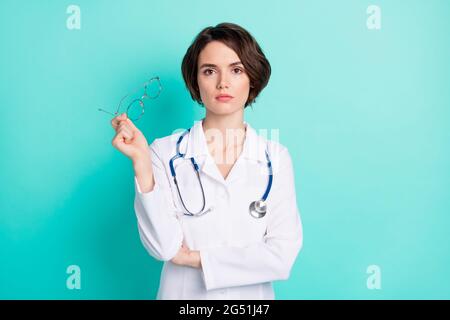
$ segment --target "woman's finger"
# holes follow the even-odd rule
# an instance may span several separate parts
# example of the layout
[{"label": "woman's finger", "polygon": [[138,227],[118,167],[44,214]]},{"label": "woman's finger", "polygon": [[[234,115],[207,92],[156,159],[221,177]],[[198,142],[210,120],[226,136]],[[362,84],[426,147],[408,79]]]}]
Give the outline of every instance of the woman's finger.
[{"label": "woman's finger", "polygon": [[123,127],[128,129],[128,130],[133,136],[138,135],[140,131],[134,125],[131,121],[131,120],[128,119],[127,121],[124,121],[119,124],[119,128]]},{"label": "woman's finger", "polygon": [[125,122],[122,122],[118,125],[117,130],[125,129],[130,133],[134,133],[134,131],[129,124]]},{"label": "woman's finger", "polygon": [[127,132],[123,131],[119,131],[116,135],[113,141],[117,142],[115,143],[117,144],[125,142],[129,142],[131,139],[130,135]]},{"label": "woman's finger", "polygon": [[119,147],[123,142],[124,139],[123,134],[124,133],[117,133],[114,137],[112,141],[112,145],[118,149],[120,150]]},{"label": "woman's finger", "polygon": [[123,127],[127,128],[130,132],[134,132],[138,130],[131,121],[130,119],[125,119],[127,120],[123,120],[118,123],[116,131],[117,130]]},{"label": "woman's finger", "polygon": [[136,127],[131,119],[127,118],[126,121],[126,122],[133,130],[134,131],[139,129]]},{"label": "woman's finger", "polygon": [[117,116],[111,120],[111,124],[114,129],[118,126],[121,121],[126,121],[127,118],[128,120],[126,113],[122,113],[121,115]]},{"label": "woman's finger", "polygon": [[134,136],[132,132],[128,128],[124,127],[118,131],[121,132],[122,132],[127,139],[132,140],[133,136]]}]

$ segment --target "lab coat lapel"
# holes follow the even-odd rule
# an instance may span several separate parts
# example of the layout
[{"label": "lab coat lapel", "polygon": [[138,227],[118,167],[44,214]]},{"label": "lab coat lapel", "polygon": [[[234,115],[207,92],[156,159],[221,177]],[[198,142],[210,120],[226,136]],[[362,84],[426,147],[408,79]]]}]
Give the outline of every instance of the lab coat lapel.
[{"label": "lab coat lapel", "polygon": [[205,158],[204,164],[202,168],[202,170],[205,174],[209,176],[218,182],[223,184],[224,183],[224,179],[217,166],[213,158],[208,154]]},{"label": "lab coat lapel", "polygon": [[188,144],[186,150],[185,158],[188,159],[193,157],[197,163],[201,172],[215,180],[221,183],[223,183],[224,180],[219,171],[213,159],[210,155],[208,149],[205,136],[203,131],[202,124],[203,118],[202,120],[196,121],[190,131],[188,138]]},{"label": "lab coat lapel", "polygon": [[246,135],[242,152],[233,167],[227,178],[227,183],[230,183],[237,179],[247,179],[248,175],[248,171],[251,167],[261,165],[265,160],[265,144],[261,137],[259,137],[254,129],[248,123],[244,121],[244,123],[246,126]]}]

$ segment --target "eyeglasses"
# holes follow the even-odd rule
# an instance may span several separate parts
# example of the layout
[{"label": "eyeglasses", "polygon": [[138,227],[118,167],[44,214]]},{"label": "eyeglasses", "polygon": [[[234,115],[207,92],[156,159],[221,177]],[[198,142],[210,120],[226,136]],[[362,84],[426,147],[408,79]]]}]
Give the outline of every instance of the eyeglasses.
[{"label": "eyeglasses", "polygon": [[143,84],[144,90],[143,95],[139,98],[132,98],[142,89],[140,88],[131,94],[125,95],[120,101],[118,105],[115,114],[100,108],[97,109],[99,110],[115,116],[119,115],[119,111],[122,106],[128,102],[128,106],[126,110],[127,116],[130,120],[135,121],[139,120],[143,116],[145,107],[144,99],[153,99],[157,98],[160,94],[162,90],[162,86],[158,76],[152,78]]}]

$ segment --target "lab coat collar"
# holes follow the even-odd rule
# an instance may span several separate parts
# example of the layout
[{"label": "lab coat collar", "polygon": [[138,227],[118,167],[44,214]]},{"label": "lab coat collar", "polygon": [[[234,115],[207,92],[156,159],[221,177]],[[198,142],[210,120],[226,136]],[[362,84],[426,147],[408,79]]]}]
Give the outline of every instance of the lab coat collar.
[{"label": "lab coat collar", "polygon": [[[246,125],[246,134],[243,149],[241,155],[241,157],[262,162],[266,162],[267,161],[265,153],[267,142],[257,134],[255,130],[245,121],[242,122]],[[194,124],[187,136],[188,143],[186,149],[185,157],[189,158],[193,157],[197,160],[203,156],[208,156],[209,152],[202,124],[204,119],[194,122]]]}]

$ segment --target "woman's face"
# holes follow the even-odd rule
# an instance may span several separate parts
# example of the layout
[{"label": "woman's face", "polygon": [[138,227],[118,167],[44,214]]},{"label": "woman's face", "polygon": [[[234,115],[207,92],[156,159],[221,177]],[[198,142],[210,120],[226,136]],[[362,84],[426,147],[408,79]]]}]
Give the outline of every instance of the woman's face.
[{"label": "woman's face", "polygon": [[[201,99],[207,110],[212,113],[221,115],[233,113],[244,108],[245,103],[248,98],[250,87],[250,80],[236,52],[221,42],[217,41],[212,41],[206,45],[199,55],[197,79],[200,92]],[[220,98],[219,95],[228,95],[233,98]]]}]

